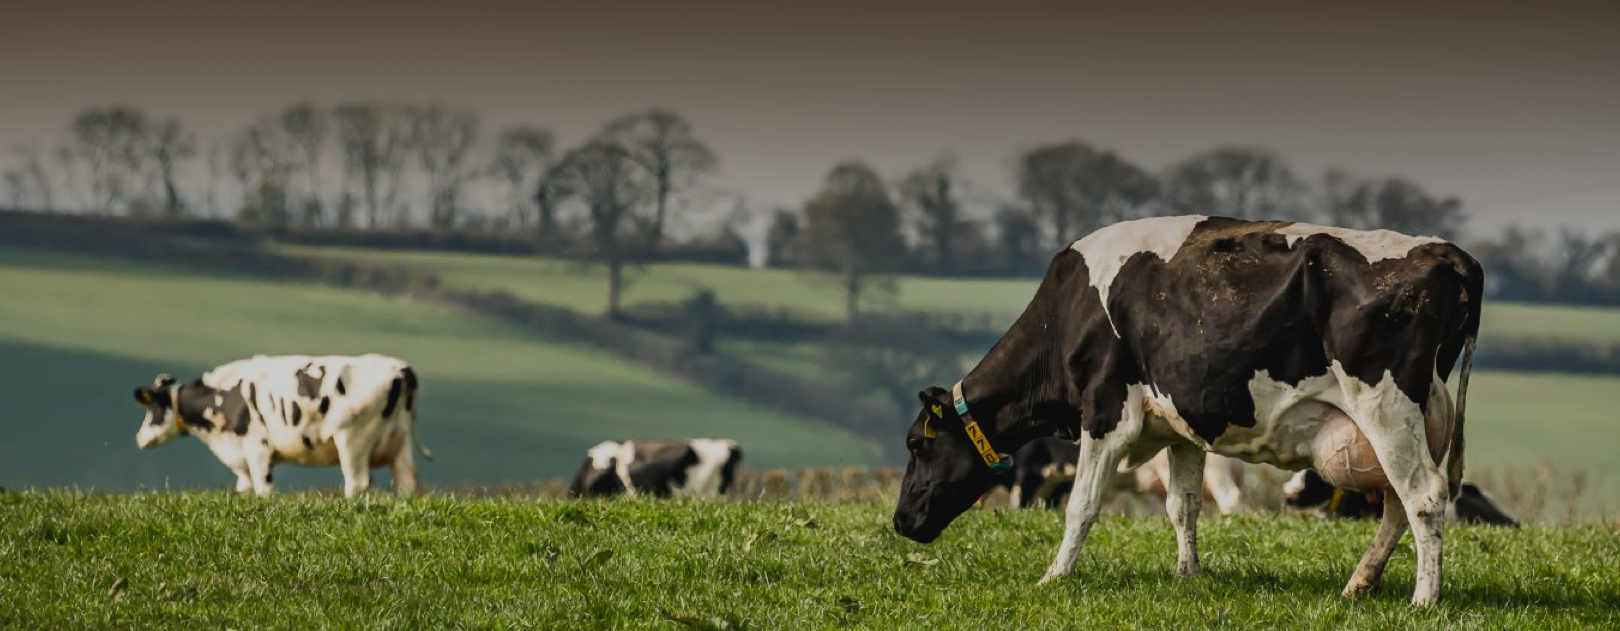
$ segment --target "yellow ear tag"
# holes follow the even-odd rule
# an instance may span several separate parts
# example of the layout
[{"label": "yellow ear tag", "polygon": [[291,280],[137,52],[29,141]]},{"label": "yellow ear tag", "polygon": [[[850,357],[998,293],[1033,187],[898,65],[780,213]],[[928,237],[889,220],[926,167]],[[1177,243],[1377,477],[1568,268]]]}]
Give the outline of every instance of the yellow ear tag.
[{"label": "yellow ear tag", "polygon": [[925,419],[923,426],[923,436],[926,438],[932,439],[938,436],[931,426],[930,419]]},{"label": "yellow ear tag", "polygon": [[149,405],[153,403],[153,398],[151,392],[146,390],[140,390],[139,393],[139,397],[142,403]]},{"label": "yellow ear tag", "polygon": [[934,417],[943,419],[943,410],[942,406],[938,404],[931,405],[931,410],[934,416]]}]

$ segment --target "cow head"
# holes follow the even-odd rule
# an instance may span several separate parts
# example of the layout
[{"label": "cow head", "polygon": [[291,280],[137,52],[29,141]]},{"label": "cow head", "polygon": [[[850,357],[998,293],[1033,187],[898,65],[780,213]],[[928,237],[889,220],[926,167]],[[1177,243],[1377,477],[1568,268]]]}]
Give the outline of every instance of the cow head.
[{"label": "cow head", "polygon": [[148,449],[165,443],[185,433],[184,425],[176,411],[174,379],[166,374],[160,374],[151,387],[141,387],[134,390],[134,396],[137,404],[145,410],[146,414],[136,436],[137,445],[141,449]]},{"label": "cow head", "polygon": [[905,437],[909,459],[893,521],[896,533],[924,544],[935,540],[954,519],[973,505],[995,482],[996,476],[986,465],[968,439],[961,417],[955,412],[949,391],[938,387],[931,387],[919,393],[922,408]]}]

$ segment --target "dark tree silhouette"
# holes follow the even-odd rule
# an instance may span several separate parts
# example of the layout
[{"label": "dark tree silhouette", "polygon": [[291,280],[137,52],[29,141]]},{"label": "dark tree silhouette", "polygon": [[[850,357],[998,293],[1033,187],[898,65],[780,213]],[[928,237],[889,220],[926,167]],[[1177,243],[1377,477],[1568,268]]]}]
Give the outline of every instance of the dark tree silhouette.
[{"label": "dark tree silhouette", "polygon": [[1151,175],[1109,151],[1101,151],[1077,141],[1039,147],[1021,155],[1017,169],[1018,190],[1035,214],[1051,221],[1055,244],[1059,247],[1066,245],[1076,236],[1085,234],[1108,223],[1145,214],[1146,207],[1159,196],[1158,183]]},{"label": "dark tree silhouette", "polygon": [[623,285],[623,268],[631,260],[634,236],[630,234],[636,208],[645,202],[652,187],[634,162],[629,151],[618,144],[597,140],[569,152],[559,163],[557,176],[563,185],[586,208],[590,235],[596,258],[608,268],[608,315],[615,318],[621,314],[620,301]]},{"label": "dark tree silhouette", "polygon": [[1173,211],[1184,214],[1218,215],[1246,219],[1294,219],[1303,217],[1305,188],[1280,155],[1264,149],[1225,147],[1203,153],[1176,164],[1165,175],[1165,198]]},{"label": "dark tree silhouette", "polygon": [[952,248],[963,227],[961,195],[961,178],[957,160],[948,154],[906,175],[897,187],[902,202],[913,215],[916,229],[929,246],[931,263],[939,272],[948,272],[955,268]]},{"label": "dark tree silhouette", "polygon": [[879,176],[867,165],[856,162],[845,162],[834,167],[826,177],[821,191],[806,204],[803,212],[805,223],[799,239],[798,250],[804,257],[800,264],[835,274],[846,297],[846,318],[853,322],[858,315],[860,299],[873,277],[900,270],[904,263],[906,244],[900,233],[900,213]]},{"label": "dark tree silhouette", "polygon": [[[490,170],[508,185],[510,212],[519,229],[527,229],[530,215],[528,207],[530,201],[536,201],[530,193],[537,189],[556,163],[554,135],[547,130],[524,126],[505,129],[499,136]],[[554,217],[536,217],[543,231],[556,227]]]},{"label": "dark tree silhouette", "polygon": [[716,169],[717,158],[709,147],[694,136],[690,123],[676,113],[663,110],[652,110],[623,117],[609,123],[603,131],[603,139],[626,148],[632,159],[651,177],[654,187],[655,212],[650,225],[650,238],[655,243],[663,239],[667,225],[666,217],[669,199],[677,190],[690,184],[698,177]]}]

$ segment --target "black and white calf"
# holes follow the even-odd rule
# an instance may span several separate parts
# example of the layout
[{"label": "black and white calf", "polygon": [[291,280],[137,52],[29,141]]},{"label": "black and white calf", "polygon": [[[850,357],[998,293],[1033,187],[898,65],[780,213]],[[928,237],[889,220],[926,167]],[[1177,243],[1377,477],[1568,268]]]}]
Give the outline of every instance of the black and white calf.
[{"label": "black and white calf", "polygon": [[[1130,467],[1168,449],[1169,480],[1166,507],[1177,534],[1179,575],[1197,573],[1196,531],[1206,451],[1292,470],[1313,468],[1338,487],[1390,489],[1379,533],[1343,591],[1353,597],[1376,586],[1394,546],[1410,522],[1418,558],[1414,604],[1433,604],[1441,592],[1441,533],[1449,493],[1455,497],[1462,479],[1463,411],[1472,351],[1479,327],[1484,277],[1476,259],[1442,239],[1282,222],[1251,222],[1219,217],[1185,216],[1142,219],[1101,228],[1055,256],[1026,310],[974,369],[950,391],[936,387],[921,391],[922,409],[906,435],[910,459],[893,520],[897,533],[920,542],[932,541],[1008,468],[1005,455],[1042,436],[1081,435],[1075,487],[1068,503],[1063,541],[1042,582],[1070,574],[1120,462]],[[1462,356],[1455,410],[1445,381]]]},{"label": "black and white calf", "polygon": [[[1348,490],[1333,486],[1312,470],[1298,471],[1283,486],[1285,505],[1303,509],[1321,506],[1323,514],[1340,518],[1365,519],[1380,516],[1383,511],[1383,490],[1364,491]],[[1474,483],[1464,482],[1461,486],[1460,495],[1451,501],[1447,515],[1449,521],[1456,521],[1517,528],[1521,526],[1521,522]]]},{"label": "black and white calf", "polygon": [[413,495],[417,484],[413,453],[433,459],[415,435],[415,414],[419,382],[415,373],[404,360],[380,355],[355,356],[259,356],[218,366],[191,383],[183,384],[161,374],[151,387],[136,388],[134,397],[147,413],[135,440],[141,449],[150,449],[187,433],[198,437],[237,477],[236,491],[268,495],[273,491],[272,466],[282,462],[307,466],[340,466],[344,475],[346,496],[353,497],[370,487],[370,467],[391,467],[399,495]]},{"label": "black and white calf", "polygon": [[604,441],[590,448],[570,487],[569,497],[605,496],[622,494],[667,497],[713,498],[725,494],[731,487],[743,454],[733,440],[693,439],[685,441]]}]

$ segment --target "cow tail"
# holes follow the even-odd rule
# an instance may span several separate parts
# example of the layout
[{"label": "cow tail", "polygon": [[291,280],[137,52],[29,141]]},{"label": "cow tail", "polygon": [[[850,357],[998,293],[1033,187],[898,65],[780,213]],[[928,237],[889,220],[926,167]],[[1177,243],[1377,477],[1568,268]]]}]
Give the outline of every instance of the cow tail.
[{"label": "cow tail", "polygon": [[1455,425],[1449,451],[1447,472],[1449,497],[1454,500],[1460,496],[1464,470],[1464,433],[1466,400],[1471,368],[1478,332],[1471,332],[1465,343],[1458,384],[1458,392],[1456,402]]}]

